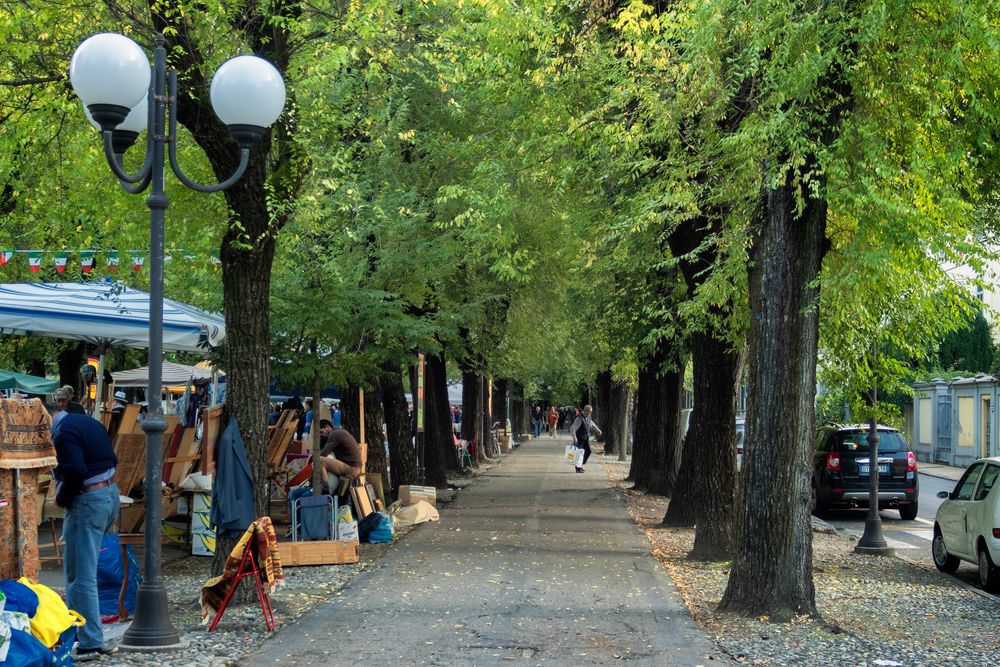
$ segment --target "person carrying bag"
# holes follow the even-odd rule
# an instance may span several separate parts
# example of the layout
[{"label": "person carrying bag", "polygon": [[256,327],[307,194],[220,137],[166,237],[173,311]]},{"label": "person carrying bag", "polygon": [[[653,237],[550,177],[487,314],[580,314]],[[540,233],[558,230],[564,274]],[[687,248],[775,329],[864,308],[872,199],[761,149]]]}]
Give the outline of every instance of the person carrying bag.
[{"label": "person carrying bag", "polygon": [[586,405],[570,426],[570,431],[574,444],[582,450],[583,454],[582,459],[579,464],[576,464],[576,473],[584,473],[584,466],[589,458],[591,453],[589,441],[590,433],[595,431],[598,436],[604,434],[590,418],[593,410],[591,405]]}]

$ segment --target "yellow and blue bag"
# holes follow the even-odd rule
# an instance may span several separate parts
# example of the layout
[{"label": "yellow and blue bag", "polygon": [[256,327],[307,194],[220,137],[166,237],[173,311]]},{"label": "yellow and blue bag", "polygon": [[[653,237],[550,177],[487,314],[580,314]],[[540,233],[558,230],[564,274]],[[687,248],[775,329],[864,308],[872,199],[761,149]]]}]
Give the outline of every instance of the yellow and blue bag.
[{"label": "yellow and blue bag", "polygon": [[17,581],[28,587],[37,594],[39,601],[38,609],[31,619],[31,633],[46,646],[49,650],[59,641],[61,636],[67,629],[84,625],[86,621],[78,612],[69,609],[60,596],[49,587],[23,577]]}]

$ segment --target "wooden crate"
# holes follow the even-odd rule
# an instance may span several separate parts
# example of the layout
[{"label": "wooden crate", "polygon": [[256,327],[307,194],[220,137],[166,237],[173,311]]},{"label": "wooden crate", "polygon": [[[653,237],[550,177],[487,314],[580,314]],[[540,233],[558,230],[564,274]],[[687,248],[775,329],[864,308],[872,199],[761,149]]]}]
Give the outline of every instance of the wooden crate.
[{"label": "wooden crate", "polygon": [[299,542],[279,542],[278,546],[282,567],[290,567],[310,565],[324,565],[357,563],[360,559],[359,543],[355,541],[301,541]]}]

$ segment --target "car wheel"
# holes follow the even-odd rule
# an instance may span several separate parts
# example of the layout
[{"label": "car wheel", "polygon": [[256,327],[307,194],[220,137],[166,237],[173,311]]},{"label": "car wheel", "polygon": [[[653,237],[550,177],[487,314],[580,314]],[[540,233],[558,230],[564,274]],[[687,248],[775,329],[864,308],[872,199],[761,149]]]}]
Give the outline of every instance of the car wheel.
[{"label": "car wheel", "polygon": [[948,573],[954,572],[958,568],[960,561],[958,558],[948,553],[945,543],[939,529],[935,527],[932,543],[932,555],[934,563],[938,570]]},{"label": "car wheel", "polygon": [[1000,592],[1000,569],[994,565],[987,549],[984,545],[980,545],[978,556],[979,580],[982,588],[989,593],[995,593]]},{"label": "car wheel", "polygon": [[918,502],[914,502],[907,505],[903,505],[899,507],[899,512],[901,520],[913,520],[917,518],[918,510]]}]

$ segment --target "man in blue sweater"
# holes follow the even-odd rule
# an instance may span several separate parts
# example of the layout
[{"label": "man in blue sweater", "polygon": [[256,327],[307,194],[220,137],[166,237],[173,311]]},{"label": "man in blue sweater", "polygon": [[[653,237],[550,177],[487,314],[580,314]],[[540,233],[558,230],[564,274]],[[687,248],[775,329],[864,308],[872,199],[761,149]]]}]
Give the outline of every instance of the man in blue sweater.
[{"label": "man in blue sweater", "polygon": [[75,658],[80,661],[98,657],[105,652],[97,586],[97,562],[104,535],[110,531],[119,514],[119,490],[113,482],[117,460],[107,432],[101,423],[88,416],[64,412],[55,408],[52,430],[57,459],[54,475],[57,484],[56,503],[65,509],[63,532],[66,544],[63,559],[67,588],[68,606],[82,615],[87,622],[79,630]]}]

